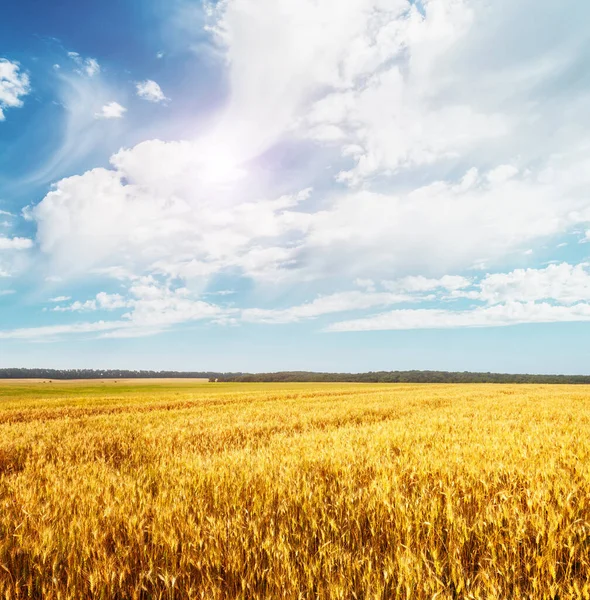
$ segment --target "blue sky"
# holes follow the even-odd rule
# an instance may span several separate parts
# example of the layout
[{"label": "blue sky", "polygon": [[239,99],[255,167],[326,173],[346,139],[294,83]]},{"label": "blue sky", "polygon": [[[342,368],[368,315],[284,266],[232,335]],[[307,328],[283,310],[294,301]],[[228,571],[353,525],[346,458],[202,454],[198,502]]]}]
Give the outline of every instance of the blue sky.
[{"label": "blue sky", "polygon": [[27,0],[5,7],[0,25],[0,366],[93,367],[252,371],[294,369],[347,371],[421,369],[589,373],[590,295],[590,69],[590,6],[577,0],[566,11],[549,0],[345,0],[106,1],[98,4],[68,1],[44,3]]}]

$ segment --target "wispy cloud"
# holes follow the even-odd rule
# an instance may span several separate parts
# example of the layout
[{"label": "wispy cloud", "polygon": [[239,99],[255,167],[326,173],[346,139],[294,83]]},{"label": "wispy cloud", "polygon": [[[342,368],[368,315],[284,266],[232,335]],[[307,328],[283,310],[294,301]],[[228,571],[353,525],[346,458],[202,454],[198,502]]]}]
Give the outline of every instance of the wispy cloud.
[{"label": "wispy cloud", "polygon": [[131,326],[126,322],[114,322],[97,321],[99,322],[76,323],[64,325],[55,325],[39,327],[22,328],[0,331],[0,339],[10,339],[33,340],[48,338],[54,338],[65,335],[94,333],[109,331],[116,329],[120,329]]},{"label": "wispy cloud", "polygon": [[88,77],[92,77],[96,75],[100,72],[101,68],[98,62],[95,58],[86,58],[82,57],[79,53],[71,51],[72,52],[68,52],[68,57],[74,61],[78,65],[79,69],[76,69],[78,73],[87,75]]},{"label": "wispy cloud", "polygon": [[358,291],[348,291],[321,296],[310,302],[300,305],[284,309],[245,309],[240,316],[243,321],[261,323],[293,323],[299,321],[342,312],[357,311],[396,304],[416,302],[418,298],[407,295],[384,292],[378,293],[369,293]]},{"label": "wispy cloud", "polygon": [[330,332],[378,331],[393,330],[469,328],[480,327],[493,327],[535,323],[580,322],[590,321],[590,303],[581,303],[570,306],[555,306],[548,303],[522,302],[511,302],[490,307],[479,307],[474,309],[457,311],[438,309],[419,309],[397,310],[368,317],[334,323],[325,329]]},{"label": "wispy cloud", "polygon": [[[117,109],[104,112],[103,107],[108,106],[115,98],[122,99],[126,97],[125,91],[97,69],[89,74],[80,67],[79,61],[74,61],[75,68],[70,68],[67,63],[53,73],[50,82],[55,88],[55,105],[58,113],[60,126],[59,134],[52,141],[51,151],[47,154],[46,159],[36,163],[35,168],[14,184],[20,187],[42,183],[53,183],[61,177],[64,172],[73,170],[99,148],[109,149],[119,128],[104,128],[103,118],[108,114],[117,115]],[[123,125],[125,119],[115,119]]]}]

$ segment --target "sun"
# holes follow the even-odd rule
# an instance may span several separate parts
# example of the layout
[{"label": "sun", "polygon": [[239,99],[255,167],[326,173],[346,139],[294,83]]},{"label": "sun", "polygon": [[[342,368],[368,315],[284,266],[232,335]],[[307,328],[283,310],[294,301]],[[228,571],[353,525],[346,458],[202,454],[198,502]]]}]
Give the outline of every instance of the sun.
[{"label": "sun", "polygon": [[234,152],[228,146],[222,145],[209,145],[203,158],[203,166],[202,179],[205,183],[215,185],[228,185],[244,177],[247,173]]}]

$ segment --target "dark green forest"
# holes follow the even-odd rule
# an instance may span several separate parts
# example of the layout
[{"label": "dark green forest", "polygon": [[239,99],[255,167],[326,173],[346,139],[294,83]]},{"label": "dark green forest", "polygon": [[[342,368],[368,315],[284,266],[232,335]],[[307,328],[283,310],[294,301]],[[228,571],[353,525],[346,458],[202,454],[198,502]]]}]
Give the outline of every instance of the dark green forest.
[{"label": "dark green forest", "polygon": [[338,373],[295,371],[288,371],[269,373],[227,373],[204,371],[187,372],[175,371],[125,370],[69,369],[68,370],[44,369],[5,368],[0,370],[0,379],[51,379],[58,380],[81,379],[185,378],[205,378],[210,381],[229,382],[343,382],[378,383],[534,383],[557,384],[590,384],[590,376],[580,375],[552,375],[518,374],[430,371],[384,371],[360,373]]}]

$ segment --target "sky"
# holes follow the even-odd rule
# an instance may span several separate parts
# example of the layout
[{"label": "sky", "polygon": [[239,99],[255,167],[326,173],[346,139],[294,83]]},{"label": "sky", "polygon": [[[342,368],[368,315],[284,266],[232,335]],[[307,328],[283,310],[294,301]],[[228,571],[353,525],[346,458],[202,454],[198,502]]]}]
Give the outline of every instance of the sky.
[{"label": "sky", "polygon": [[0,367],[105,368],[247,371],[305,370],[350,371],[421,369],[590,374],[590,3],[574,0],[566,7],[551,0],[110,0],[99,2],[21,0],[2,7],[0,22]]}]

